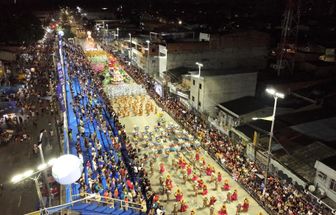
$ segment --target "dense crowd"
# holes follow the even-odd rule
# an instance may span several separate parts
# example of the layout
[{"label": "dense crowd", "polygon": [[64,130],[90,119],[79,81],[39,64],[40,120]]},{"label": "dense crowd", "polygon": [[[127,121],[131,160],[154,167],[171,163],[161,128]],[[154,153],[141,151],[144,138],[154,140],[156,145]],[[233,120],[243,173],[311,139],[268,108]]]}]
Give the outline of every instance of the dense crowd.
[{"label": "dense crowd", "polygon": [[70,87],[71,95],[69,99],[68,113],[73,111],[76,121],[76,126],[69,126],[69,134],[71,152],[77,155],[83,160],[84,168],[84,172],[77,185],[74,190],[82,194],[87,193],[99,193],[103,200],[114,205],[119,203],[114,199],[124,200],[124,208],[132,206],[141,205],[141,211],[154,214],[157,209],[161,208],[159,204],[153,204],[155,197],[143,166],[143,162],[139,162],[136,151],[129,141],[123,126],[122,126],[116,113],[108,102],[108,97],[104,92],[102,83],[98,75],[93,73],[82,49],[79,47],[69,43],[65,43],[65,62],[69,77],[67,81]]},{"label": "dense crowd", "polygon": [[254,162],[248,159],[244,154],[244,147],[239,144],[235,144],[226,136],[220,133],[215,129],[210,127],[206,122],[199,117],[191,110],[189,110],[175,98],[166,95],[162,97],[155,92],[154,87],[154,80],[146,74],[124,62],[123,67],[137,83],[144,85],[147,91],[158,104],[160,106],[179,122],[191,133],[195,134],[201,140],[204,147],[241,185],[261,204],[272,214],[288,214],[292,215],[301,214],[331,214],[331,211],[318,203],[308,195],[304,193],[302,188],[296,186],[288,181],[282,180],[275,176],[270,175],[268,179],[268,183],[266,188],[266,192],[263,194],[264,185],[262,180],[258,180],[258,175],[263,175],[261,168]]},{"label": "dense crowd", "polygon": [[50,53],[52,49],[51,45],[47,43],[43,44],[33,44],[27,47],[23,47],[18,56],[13,73],[24,75],[24,77],[19,80],[12,80],[12,85],[18,84],[19,88],[16,92],[2,95],[1,101],[6,102],[13,102],[13,105],[9,111],[9,114],[5,117],[4,124],[5,129],[13,130],[11,141],[15,143],[20,143],[25,142],[31,144],[35,156],[38,152],[37,147],[38,143],[49,143],[51,138],[55,135],[51,126],[51,122],[48,122],[49,125],[45,127],[45,129],[41,130],[41,138],[37,140],[33,139],[32,140],[31,131],[37,128],[37,121],[39,116],[43,116],[52,115],[56,116],[58,122],[61,120],[57,118],[57,110],[55,101],[52,95],[52,90],[54,86],[54,73],[48,72],[53,70],[49,63],[51,61],[51,57]]}]

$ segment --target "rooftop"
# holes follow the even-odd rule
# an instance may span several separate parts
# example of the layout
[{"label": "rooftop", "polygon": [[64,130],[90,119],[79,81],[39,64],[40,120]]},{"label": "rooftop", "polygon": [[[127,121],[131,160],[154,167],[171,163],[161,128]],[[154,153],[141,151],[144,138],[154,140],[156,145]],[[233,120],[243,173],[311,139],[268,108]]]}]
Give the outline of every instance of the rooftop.
[{"label": "rooftop", "polygon": [[336,141],[336,117],[331,118],[323,119],[305,123],[300,124],[293,126],[291,126],[292,129],[297,131],[308,136],[322,140],[326,142],[329,142]]},{"label": "rooftop", "polygon": [[336,170],[336,155],[334,155],[329,157],[328,157],[321,160],[319,161],[326,165],[335,170]]},{"label": "rooftop", "polygon": [[246,96],[244,97],[219,104],[218,106],[221,110],[225,111],[225,109],[227,109],[234,113],[238,115],[242,115],[253,112],[255,111],[266,107],[264,103],[263,103],[255,97],[251,96]]},{"label": "rooftop", "polygon": [[[250,69],[246,68],[247,69],[237,68],[226,69],[228,68],[224,69],[202,69],[201,72],[201,77],[212,76],[222,76],[236,74],[251,73],[255,73],[258,71],[254,71]],[[198,71],[196,70],[198,69],[194,69],[194,72]]]}]

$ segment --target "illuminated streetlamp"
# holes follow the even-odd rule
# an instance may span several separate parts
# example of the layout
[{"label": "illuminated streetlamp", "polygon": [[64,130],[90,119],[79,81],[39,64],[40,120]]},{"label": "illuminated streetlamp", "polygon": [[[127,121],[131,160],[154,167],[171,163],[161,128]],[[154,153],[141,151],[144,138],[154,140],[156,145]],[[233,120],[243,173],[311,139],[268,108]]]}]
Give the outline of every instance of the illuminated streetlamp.
[{"label": "illuminated streetlamp", "polygon": [[268,150],[267,153],[267,161],[265,175],[264,182],[264,186],[263,195],[265,194],[268,181],[269,168],[270,164],[271,152],[271,148],[273,136],[273,132],[274,128],[276,111],[277,103],[278,98],[284,99],[285,95],[283,93],[279,92],[272,88],[267,88],[266,91],[269,94],[274,97],[274,102],[273,113],[271,119],[272,119],[271,128],[269,136]]},{"label": "illuminated streetlamp", "polygon": [[[42,163],[36,168],[37,170],[35,171],[32,169],[27,170],[20,174],[18,174],[12,177],[11,181],[13,184],[17,184],[18,183],[27,180],[25,179],[30,179],[34,181],[35,182],[35,186],[39,200],[42,210],[44,210],[45,206],[39,186],[39,184],[38,179],[41,174],[41,172],[53,166],[54,162],[57,159],[52,159],[47,163]],[[35,175],[38,175],[35,177],[31,177]],[[48,181],[45,182],[48,183]],[[48,193],[50,191],[49,189]]]}]

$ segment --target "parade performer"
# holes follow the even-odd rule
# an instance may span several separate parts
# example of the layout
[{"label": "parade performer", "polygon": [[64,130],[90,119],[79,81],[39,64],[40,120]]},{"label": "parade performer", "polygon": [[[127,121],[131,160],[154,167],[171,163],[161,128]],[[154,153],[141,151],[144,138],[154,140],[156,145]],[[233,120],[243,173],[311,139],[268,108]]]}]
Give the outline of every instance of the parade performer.
[{"label": "parade performer", "polygon": [[188,206],[182,198],[180,208],[180,212],[186,212],[188,207]]},{"label": "parade performer", "polygon": [[180,190],[181,189],[177,189],[176,193],[175,194],[176,201],[179,202],[183,199],[183,195]]},{"label": "parade performer", "polygon": [[227,179],[224,181],[223,190],[226,191],[230,190],[230,186]]},{"label": "parade performer", "polygon": [[214,205],[217,200],[215,196],[211,196],[210,198],[209,205],[212,206]]},{"label": "parade performer", "polygon": [[207,176],[211,176],[212,172],[212,169],[210,165],[208,163],[207,169],[206,167],[206,172]]},{"label": "parade performer", "polygon": [[224,203],[219,211],[218,210],[218,215],[228,215],[227,211],[226,206]]},{"label": "parade performer", "polygon": [[222,176],[220,172],[218,172],[217,176],[217,180],[219,184],[222,180]]},{"label": "parade performer", "polygon": [[233,194],[231,196],[231,201],[237,201],[238,199],[238,197],[237,190],[235,189]]},{"label": "parade performer", "polygon": [[200,156],[199,149],[196,150],[195,159],[197,163],[200,159]]},{"label": "parade performer", "polygon": [[192,179],[192,181],[196,182],[198,180],[198,176],[194,173]]},{"label": "parade performer", "polygon": [[200,179],[196,182],[198,182],[198,189],[199,189],[203,188],[204,183],[202,179]]},{"label": "parade performer", "polygon": [[192,168],[190,164],[188,164],[187,167],[187,172],[188,178],[190,176],[192,172]]},{"label": "parade performer", "polygon": [[173,186],[172,181],[170,175],[167,175],[165,184],[166,184],[167,189],[170,191],[172,191]]},{"label": "parade performer", "polygon": [[248,212],[249,206],[249,201],[246,197],[244,200],[244,202],[242,206],[242,212]]},{"label": "parade performer", "polygon": [[160,170],[159,168],[160,174],[163,174],[165,172],[165,168],[163,163],[160,163]]},{"label": "parade performer", "polygon": [[203,188],[202,195],[205,196],[208,194],[208,190],[206,185],[204,184]]}]

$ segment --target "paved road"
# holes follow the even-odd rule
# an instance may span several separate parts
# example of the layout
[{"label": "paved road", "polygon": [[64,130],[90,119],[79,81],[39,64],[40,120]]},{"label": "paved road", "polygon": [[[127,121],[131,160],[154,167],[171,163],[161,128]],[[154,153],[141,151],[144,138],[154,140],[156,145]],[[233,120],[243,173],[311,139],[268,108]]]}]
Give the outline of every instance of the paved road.
[{"label": "paved road", "polygon": [[[138,144],[141,154],[145,153],[152,157],[152,156],[156,157],[154,160],[154,175],[149,175],[153,190],[158,193],[160,193],[159,179],[162,174],[164,179],[167,175],[171,176],[174,185],[172,194],[170,196],[170,200],[167,201],[166,195],[160,195],[160,200],[169,215],[173,210],[175,202],[173,195],[179,187],[182,192],[185,200],[189,207],[188,211],[184,213],[185,215],[190,214],[191,209],[195,209],[197,214],[210,214],[210,207],[202,208],[203,200],[201,195],[196,196],[195,198],[193,189],[192,182],[183,183],[182,174],[175,168],[171,166],[172,159],[177,159],[178,157],[176,153],[170,153],[169,157],[160,156],[156,153],[150,154],[152,147],[143,147],[145,145],[143,141]],[[237,182],[233,180],[231,176],[220,167],[215,160],[210,157],[205,150],[200,149],[201,157],[209,164],[215,168],[216,172],[221,172],[223,180],[227,179],[231,187],[231,195],[234,189],[237,189],[238,193],[238,201],[226,204],[227,210],[229,214],[235,214],[236,210],[237,204],[243,202],[245,198],[249,198],[250,205],[249,212],[244,214],[258,215],[261,211],[263,215],[268,213],[252,198],[249,195]],[[140,132],[144,132],[145,126],[149,126],[152,131],[159,118],[157,114],[149,114],[151,115],[136,116],[132,116],[121,118],[120,121],[125,127],[128,136],[131,137],[135,127],[138,127]],[[227,191],[223,191],[219,188],[215,191],[214,187],[214,183],[209,183],[210,177],[203,174],[202,178],[207,185],[209,193],[206,197],[214,196],[218,199],[214,206],[216,214],[225,201],[227,196]],[[158,112],[163,114],[164,121],[168,124],[176,124],[176,122],[165,112],[157,105]],[[195,151],[193,150],[188,153],[179,154],[185,158],[188,163],[192,164],[195,156]],[[165,173],[161,174],[160,175],[159,168],[160,163],[164,163],[166,169]],[[147,172],[150,172],[150,167],[148,162],[145,166]],[[200,163],[195,165],[200,169]],[[222,181],[222,183],[218,187],[224,186]],[[169,141],[166,144],[168,148]]]},{"label": "paved road", "polygon": [[1,215],[11,215],[22,214],[33,211],[37,209],[38,200],[36,190],[32,180],[25,180],[25,181],[14,185],[10,183],[12,176],[28,169],[36,168],[41,161],[39,156],[34,156],[32,148],[34,142],[38,142],[39,132],[41,129],[49,127],[48,123],[51,122],[55,136],[49,140],[54,149],[50,150],[44,149],[45,159],[47,161],[52,157],[59,156],[60,147],[56,137],[55,122],[54,117],[49,114],[45,114],[43,115],[39,115],[37,122],[37,127],[33,126],[31,121],[27,123],[27,133],[31,135],[31,140],[23,143],[16,143],[12,142],[4,146],[0,146],[0,167],[1,171],[0,178],[0,183],[5,185],[3,191],[0,191],[0,203]]}]

